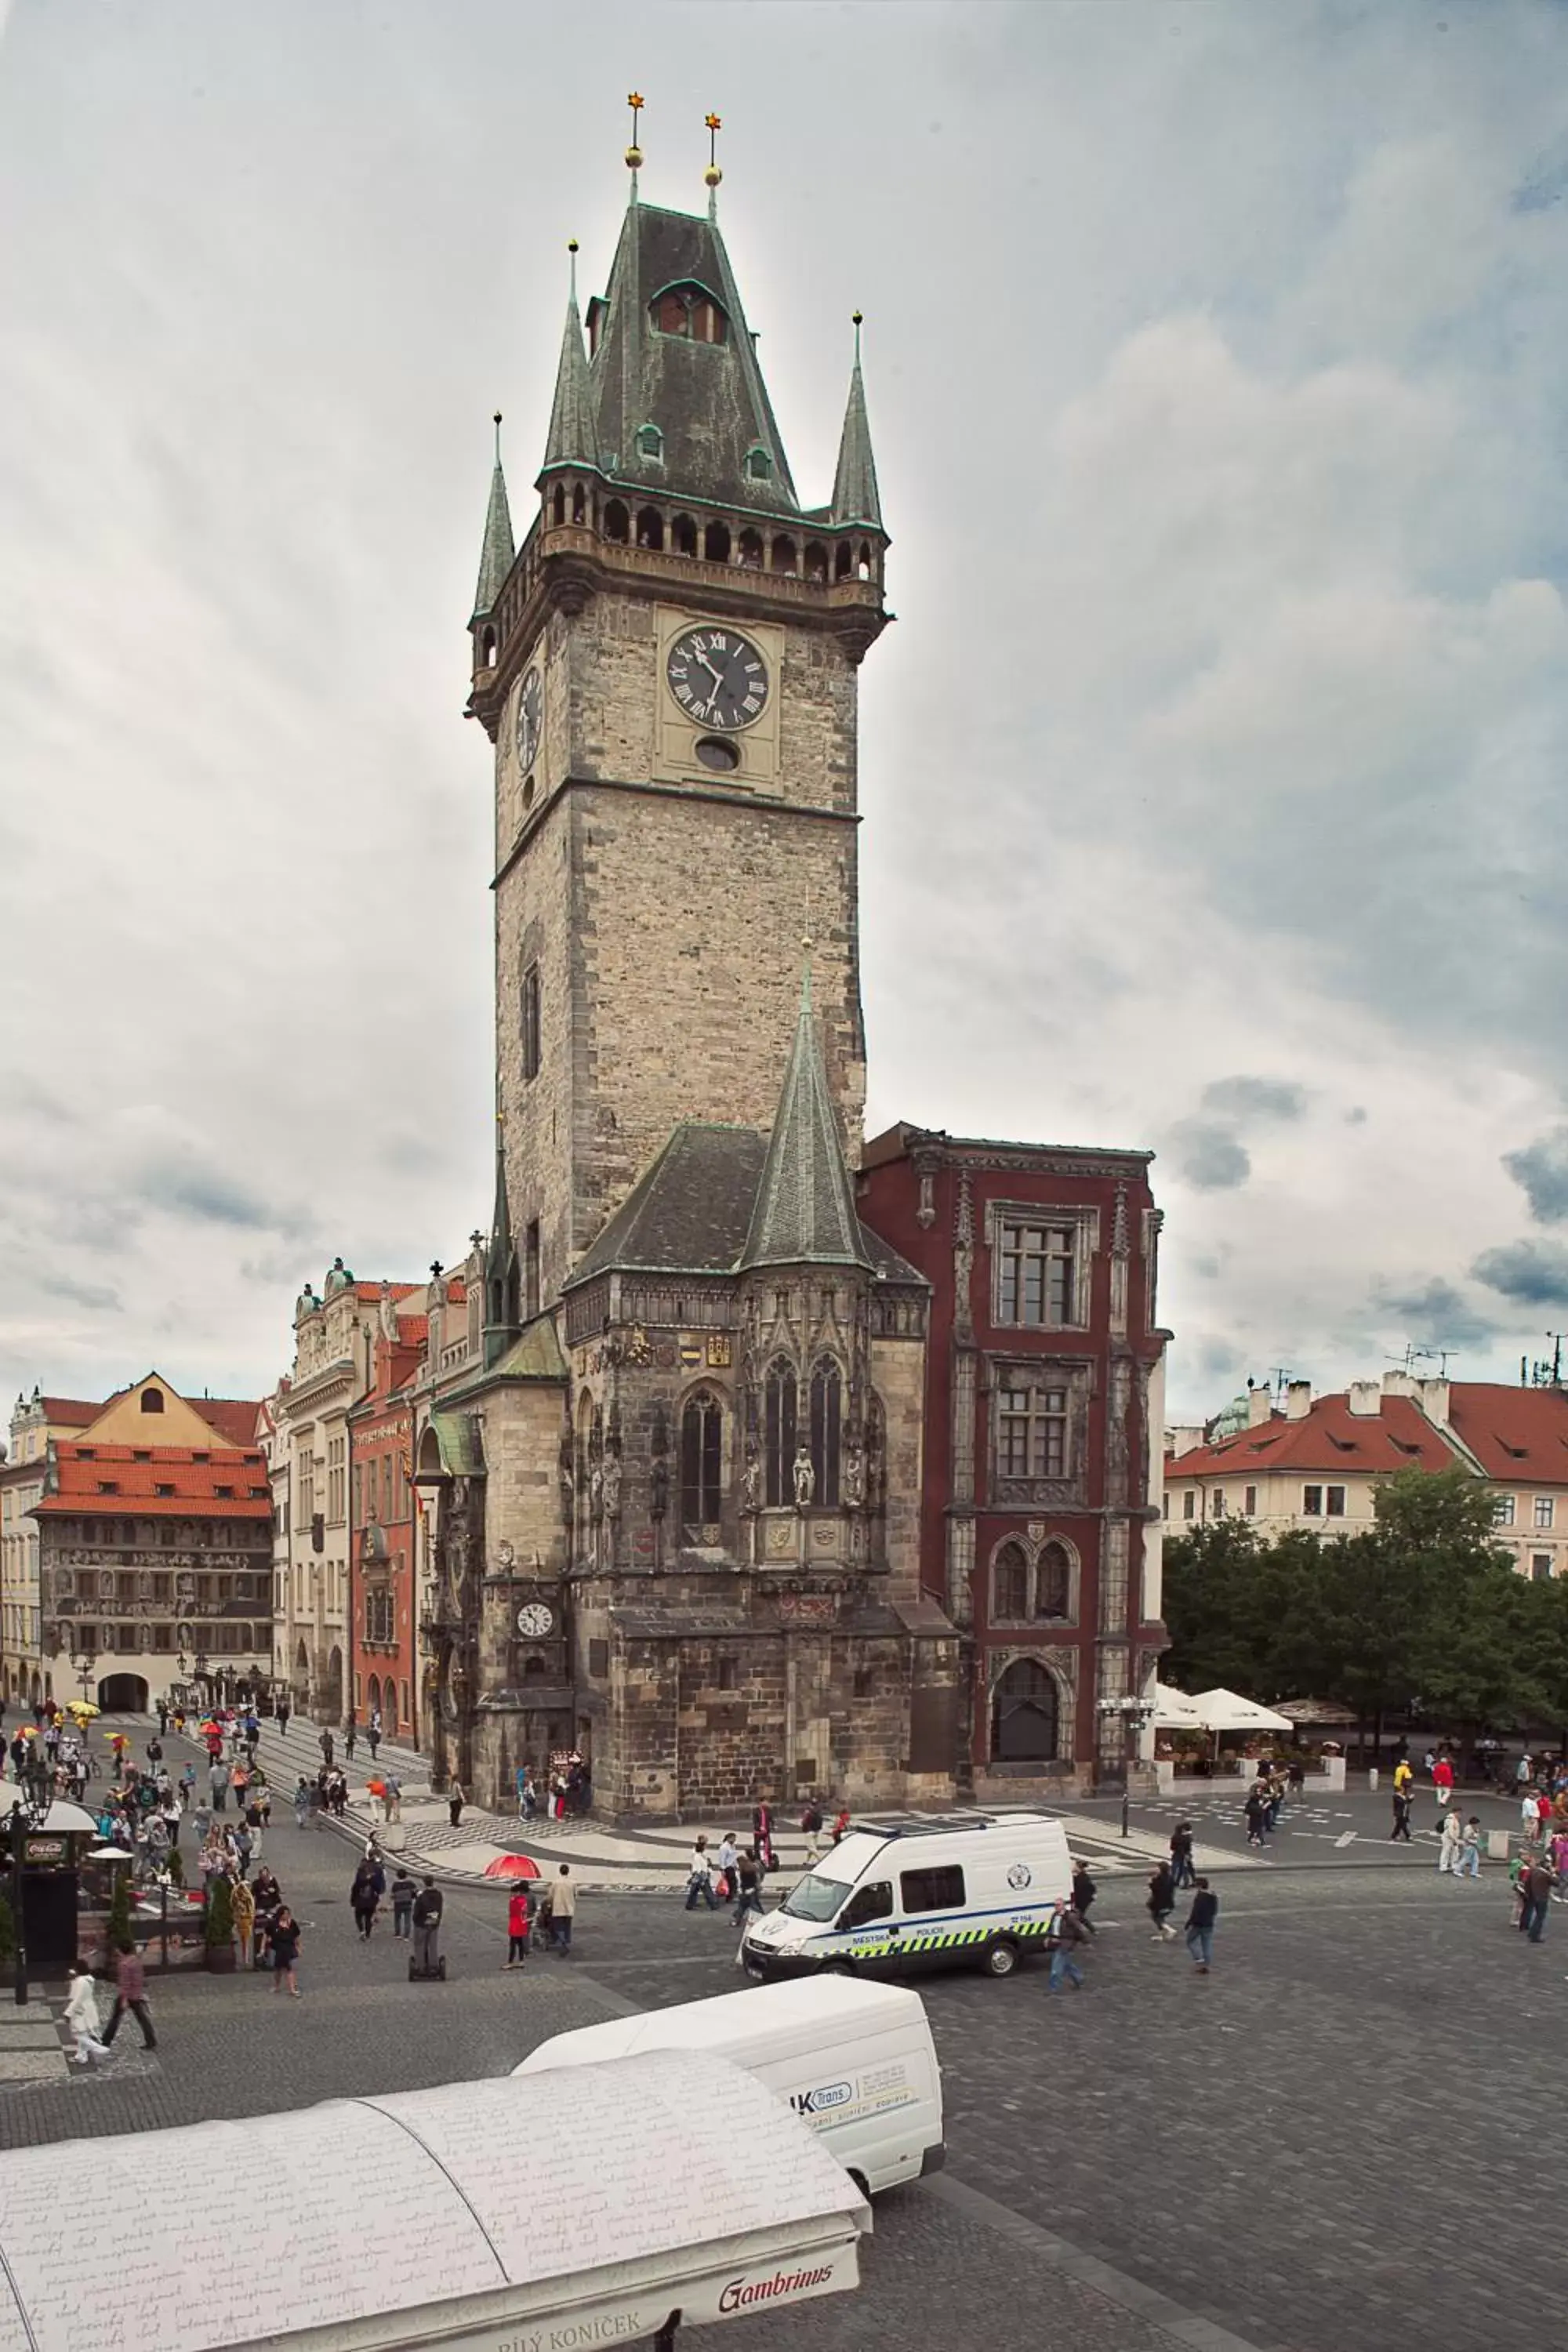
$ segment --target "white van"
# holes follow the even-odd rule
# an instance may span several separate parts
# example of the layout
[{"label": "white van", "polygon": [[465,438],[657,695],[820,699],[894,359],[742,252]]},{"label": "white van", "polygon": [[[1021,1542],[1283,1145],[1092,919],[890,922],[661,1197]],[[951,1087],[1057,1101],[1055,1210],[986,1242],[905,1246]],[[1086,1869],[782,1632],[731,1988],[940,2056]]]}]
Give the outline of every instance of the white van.
[{"label": "white van", "polygon": [[944,2159],[940,2070],[923,2006],[916,1992],[891,1986],[837,1980],[797,1982],[721,1996],[568,2032],[542,2043],[512,2073],[520,2075],[659,2050],[689,2050],[722,2058],[753,2074],[811,2125],[865,2193],[871,2194],[940,2168]]},{"label": "white van", "polygon": [[848,1974],[905,1975],[966,1962],[979,1963],[996,1978],[1012,1974],[1021,1950],[1043,1947],[1056,1901],[1070,1897],[1072,1867],[1066,1834],[1060,1822],[1037,1813],[969,1816],[960,1824],[905,1827],[868,1825],[847,1835],[795,1885],[780,1910],[748,1917],[737,1960],[755,1979],[821,1969]]}]

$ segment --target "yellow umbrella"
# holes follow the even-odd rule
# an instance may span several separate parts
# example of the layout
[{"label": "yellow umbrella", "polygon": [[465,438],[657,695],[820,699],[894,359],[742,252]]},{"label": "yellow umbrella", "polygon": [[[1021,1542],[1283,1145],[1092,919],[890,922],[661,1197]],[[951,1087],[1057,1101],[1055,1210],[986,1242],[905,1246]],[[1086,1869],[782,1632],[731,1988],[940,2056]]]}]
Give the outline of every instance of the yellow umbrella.
[{"label": "yellow umbrella", "polygon": [[100,1711],[97,1706],[86,1700],[79,1699],[68,1702],[67,1712],[80,1720],[98,1717]]}]

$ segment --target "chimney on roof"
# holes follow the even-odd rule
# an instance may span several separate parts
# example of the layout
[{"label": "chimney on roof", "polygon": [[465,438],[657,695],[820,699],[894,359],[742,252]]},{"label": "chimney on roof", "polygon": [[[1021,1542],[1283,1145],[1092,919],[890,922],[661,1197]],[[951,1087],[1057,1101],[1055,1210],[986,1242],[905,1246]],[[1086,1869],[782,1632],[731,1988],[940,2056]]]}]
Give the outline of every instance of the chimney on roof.
[{"label": "chimney on roof", "polygon": [[1417,1392],[1417,1384],[1415,1379],[1406,1370],[1397,1368],[1385,1370],[1382,1379],[1382,1393],[1385,1396],[1396,1395],[1414,1399]]},{"label": "chimney on roof", "polygon": [[1287,1384],[1286,1418],[1290,1421],[1300,1421],[1310,1417],[1312,1402],[1312,1389],[1310,1380],[1293,1380]]},{"label": "chimney on roof", "polygon": [[1267,1382],[1249,1388],[1247,1397],[1249,1427],[1255,1427],[1269,1421],[1272,1413],[1272,1392]]},{"label": "chimney on roof", "polygon": [[1351,1414],[1359,1417],[1378,1417],[1381,1409],[1382,1392],[1380,1382],[1375,1380],[1359,1380],[1349,1382],[1347,1393],[1348,1408]]},{"label": "chimney on roof", "polygon": [[1447,1427],[1450,1418],[1450,1383],[1446,1378],[1432,1376],[1421,1379],[1417,1384],[1421,1408],[1428,1419],[1439,1427]]}]

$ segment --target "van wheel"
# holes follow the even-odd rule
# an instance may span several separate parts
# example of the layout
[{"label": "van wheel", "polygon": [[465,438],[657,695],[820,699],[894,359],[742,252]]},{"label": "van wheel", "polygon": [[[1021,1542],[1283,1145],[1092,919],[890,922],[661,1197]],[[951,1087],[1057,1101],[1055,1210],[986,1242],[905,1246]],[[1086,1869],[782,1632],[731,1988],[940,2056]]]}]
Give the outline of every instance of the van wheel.
[{"label": "van wheel", "polygon": [[833,1960],[821,1965],[817,1972],[822,1975],[852,1976],[855,1972],[852,1964],[846,1960]]},{"label": "van wheel", "polygon": [[1016,1945],[1008,1938],[1000,1938],[990,1945],[985,1951],[984,1964],[987,1972],[994,1978],[1004,1978],[1012,1974],[1017,1966],[1017,1954]]}]

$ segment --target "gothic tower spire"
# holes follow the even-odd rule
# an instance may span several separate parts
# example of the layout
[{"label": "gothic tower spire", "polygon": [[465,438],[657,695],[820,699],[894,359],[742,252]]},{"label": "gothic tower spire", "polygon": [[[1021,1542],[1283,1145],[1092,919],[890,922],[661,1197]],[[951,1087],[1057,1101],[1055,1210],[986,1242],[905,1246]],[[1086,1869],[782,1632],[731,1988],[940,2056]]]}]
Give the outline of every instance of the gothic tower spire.
[{"label": "gothic tower spire", "polygon": [[498,1117],[496,1137],[496,1188],[491,1233],[487,1252],[485,1276],[484,1356],[487,1368],[500,1359],[518,1338],[521,1326],[520,1268],[510,1221],[503,1125]]},{"label": "gothic tower spire", "polygon": [[488,618],[493,612],[516,553],[500,444],[500,412],[493,416],[496,436],[494,462],[471,624]]},{"label": "gothic tower spire", "polygon": [[568,249],[572,257],[569,297],[542,472],[561,464],[599,468],[599,457],[593,397],[578,304],[576,283],[577,240],[571,240]]},{"label": "gothic tower spire", "polygon": [[868,426],[861,367],[860,333],[863,313],[854,312],[855,355],[829,516],[836,526],[866,524],[880,531],[883,528],[877,478]]},{"label": "gothic tower spire", "polygon": [[809,963],[803,979],[795,1036],[740,1267],[805,1263],[868,1264],[840,1132],[814,1022]]}]

